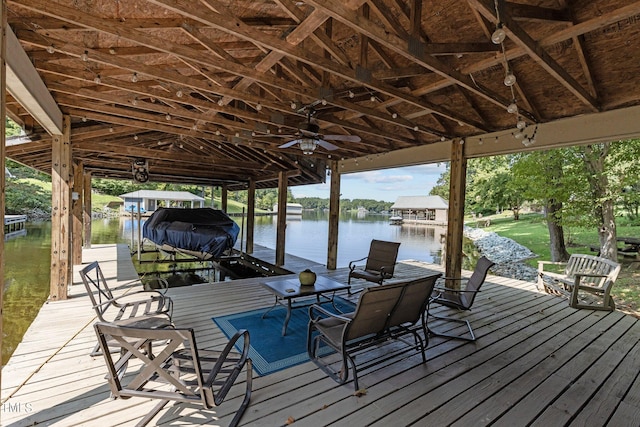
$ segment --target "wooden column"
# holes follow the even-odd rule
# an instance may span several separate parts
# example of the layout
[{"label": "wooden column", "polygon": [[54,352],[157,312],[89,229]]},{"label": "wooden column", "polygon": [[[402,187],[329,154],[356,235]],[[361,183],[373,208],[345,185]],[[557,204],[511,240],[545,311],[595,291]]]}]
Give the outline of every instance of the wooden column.
[{"label": "wooden column", "polygon": [[92,210],[91,173],[86,173],[85,171],[83,178],[83,222],[84,228],[83,235],[84,249],[91,249],[92,214]]},{"label": "wooden column", "polygon": [[451,148],[450,186],[447,235],[445,261],[445,273],[446,277],[460,278],[462,266],[462,250],[463,236],[464,214],[464,203],[466,184],[466,175],[467,161],[464,155],[464,140],[453,139]]},{"label": "wooden column", "polygon": [[249,254],[253,253],[254,239],[255,215],[255,194],[256,188],[254,179],[250,179],[249,181],[247,200],[248,209],[247,213],[246,230],[246,244],[245,251]]},{"label": "wooden column", "polygon": [[278,267],[284,265],[285,261],[286,219],[287,189],[287,177],[286,173],[281,171],[278,175],[278,201],[276,247],[276,258],[275,263]]},{"label": "wooden column", "polygon": [[[6,1],[0,0],[0,102],[0,117],[2,117],[0,128],[0,166],[2,170],[0,178],[0,220],[3,226],[0,232],[0,367],[6,363],[1,357],[3,345],[3,299],[5,278],[4,277],[4,245],[5,237],[4,232],[5,206],[5,189],[6,181],[5,172],[6,162],[5,158],[6,130],[6,93],[6,29],[7,22],[6,17]],[[0,371],[0,385],[2,378],[1,369]],[[0,412],[0,421],[2,416]]]},{"label": "wooden column", "polygon": [[223,184],[221,187],[221,207],[220,209],[225,212],[227,212],[228,202],[228,195],[227,186]]},{"label": "wooden column", "polygon": [[82,264],[83,230],[83,174],[84,168],[81,161],[74,161],[73,164],[72,202],[71,209],[72,232],[71,236],[72,256],[72,265],[78,265]]},{"label": "wooden column", "polygon": [[328,236],[327,269],[335,270],[337,266],[338,229],[339,227],[340,201],[340,176],[337,161],[330,161],[331,172],[330,183],[329,213]]},{"label": "wooden column", "polygon": [[52,142],[52,220],[51,243],[51,266],[50,299],[54,301],[68,299],[68,287],[71,281],[70,271],[71,265],[70,243],[71,225],[70,217],[71,205],[71,193],[70,189],[71,171],[70,122],[70,116],[65,116],[63,120],[63,135],[53,135]]}]

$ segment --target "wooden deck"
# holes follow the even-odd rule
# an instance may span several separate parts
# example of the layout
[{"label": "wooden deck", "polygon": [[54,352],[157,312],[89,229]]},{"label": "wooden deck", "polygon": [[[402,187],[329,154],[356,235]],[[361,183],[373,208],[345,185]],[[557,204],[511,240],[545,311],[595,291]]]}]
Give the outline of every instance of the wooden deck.
[{"label": "wooden deck", "polygon": [[[429,342],[427,363],[422,365],[419,354],[399,356],[363,372],[360,385],[366,388],[366,395],[355,397],[352,384],[337,385],[310,362],[254,380],[252,402],[241,423],[248,426],[281,426],[293,421],[303,426],[415,426],[539,425],[640,426],[640,321],[622,313],[571,309],[565,299],[538,293],[532,283],[490,276],[471,313],[467,314],[479,339],[474,343],[433,337]],[[1,426],[12,427],[40,424],[63,426],[133,426],[155,403],[144,399],[111,400],[104,376],[105,370],[102,358],[88,356],[95,343],[92,309],[81,285],[73,285],[69,300],[45,304],[2,374]],[[268,306],[272,303],[270,295],[258,284],[261,278],[237,281],[170,289],[169,293],[175,302],[175,324],[195,328],[200,347],[219,347],[227,341],[210,317]],[[196,406],[168,405],[150,425],[227,425],[240,400],[232,396],[217,410],[205,411]],[[113,244],[84,251],[84,261],[99,260],[111,284],[123,285],[136,274],[126,260],[126,251],[117,251]],[[441,267],[419,262],[403,261],[397,269],[397,280],[417,276]],[[286,267],[295,272],[313,264],[288,255]],[[253,254],[273,263],[273,251],[259,249]],[[346,268],[326,273],[337,280],[346,280]],[[397,344],[389,343],[382,350],[369,352],[363,358],[382,353]],[[322,266],[314,265],[314,270],[321,272]]]}]

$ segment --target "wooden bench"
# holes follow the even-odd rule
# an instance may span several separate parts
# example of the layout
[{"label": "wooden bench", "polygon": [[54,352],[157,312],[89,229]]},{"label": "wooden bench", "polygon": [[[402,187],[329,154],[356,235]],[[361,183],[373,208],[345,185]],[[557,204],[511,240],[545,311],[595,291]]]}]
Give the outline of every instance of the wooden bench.
[{"label": "wooden bench", "polygon": [[[547,292],[568,297],[570,306],[576,308],[582,308],[611,311],[615,309],[615,304],[610,294],[621,268],[620,264],[604,258],[583,254],[572,254],[567,263],[544,261],[538,261],[538,288]],[[578,303],[578,297],[580,290],[602,298],[602,303]],[[565,267],[562,272],[545,271],[545,266]]]}]

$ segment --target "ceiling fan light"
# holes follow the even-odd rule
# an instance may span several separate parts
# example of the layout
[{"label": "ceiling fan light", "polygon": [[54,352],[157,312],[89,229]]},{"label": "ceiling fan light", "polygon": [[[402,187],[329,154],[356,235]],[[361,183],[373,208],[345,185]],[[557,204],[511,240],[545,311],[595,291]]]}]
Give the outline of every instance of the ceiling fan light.
[{"label": "ceiling fan light", "polygon": [[310,138],[302,138],[304,139],[300,140],[299,145],[304,154],[309,155],[313,153],[317,147],[317,143],[314,139]]}]

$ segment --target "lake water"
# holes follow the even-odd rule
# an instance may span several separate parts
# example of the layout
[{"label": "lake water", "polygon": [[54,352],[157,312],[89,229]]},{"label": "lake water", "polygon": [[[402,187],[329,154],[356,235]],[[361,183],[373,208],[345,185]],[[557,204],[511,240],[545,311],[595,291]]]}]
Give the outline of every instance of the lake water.
[{"label": "lake water", "polygon": [[[6,241],[4,254],[5,268],[3,343],[2,360],[6,362],[49,294],[51,229],[50,221],[26,224],[27,234]],[[359,259],[367,255],[371,239],[376,239],[401,242],[398,260],[413,259],[431,262],[439,262],[440,238],[446,231],[445,227],[428,227],[421,225],[390,225],[387,216],[346,214],[341,216],[339,224],[338,267],[346,267],[351,260]],[[324,212],[304,212],[301,217],[287,217],[285,252],[323,264],[327,264],[328,214]],[[137,238],[137,222],[122,218],[94,220],[92,224],[92,244],[124,243],[131,244],[133,231],[134,246]],[[256,218],[254,237],[255,244],[275,249],[276,235],[276,216],[261,216]]]}]

